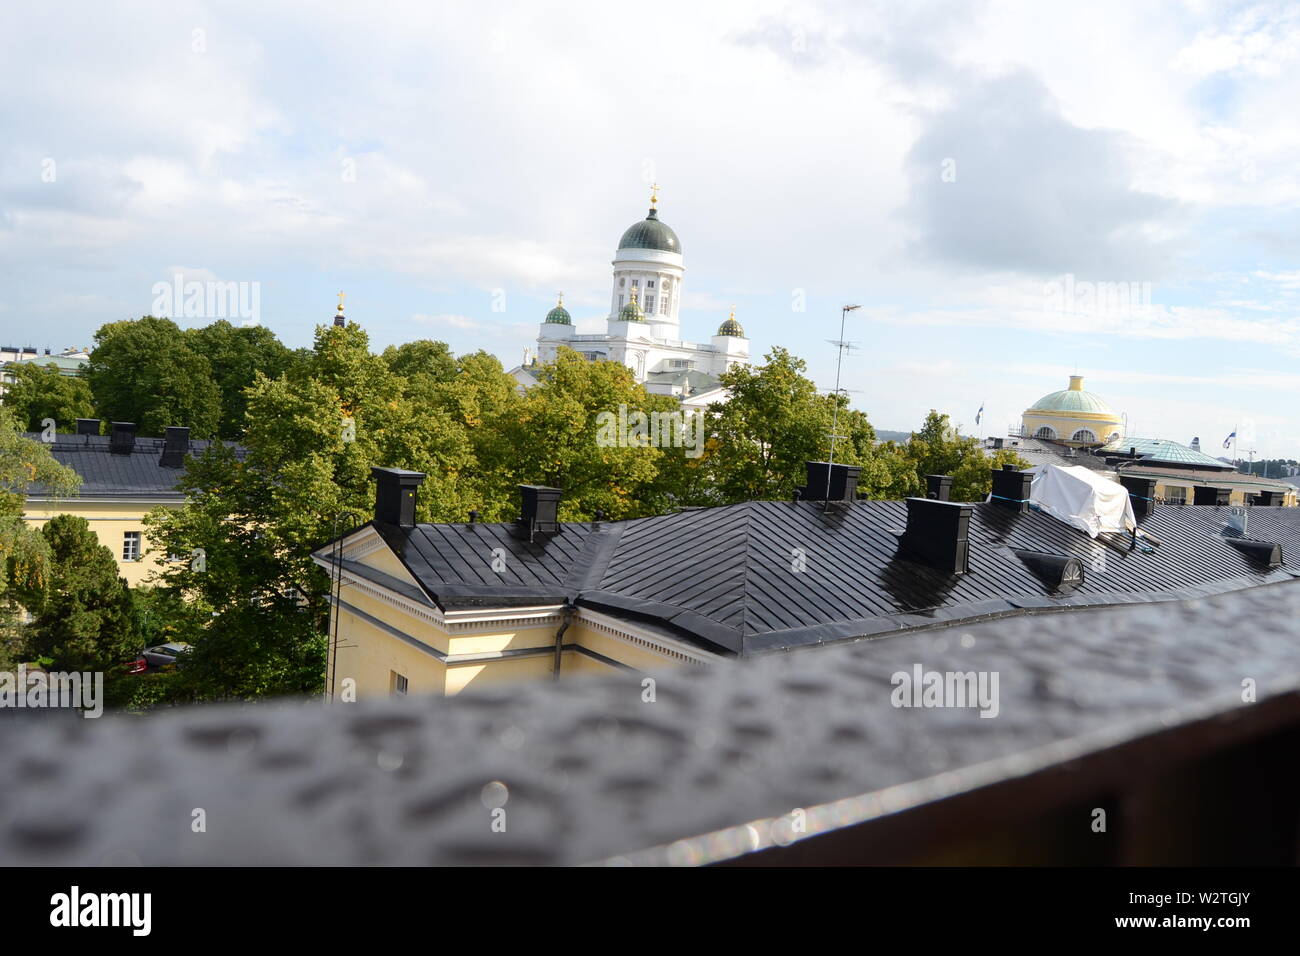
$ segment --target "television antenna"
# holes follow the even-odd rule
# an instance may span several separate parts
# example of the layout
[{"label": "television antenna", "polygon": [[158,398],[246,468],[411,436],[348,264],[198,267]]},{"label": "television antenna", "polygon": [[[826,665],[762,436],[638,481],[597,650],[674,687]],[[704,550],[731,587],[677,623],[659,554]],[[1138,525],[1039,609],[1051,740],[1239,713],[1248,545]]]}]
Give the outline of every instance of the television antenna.
[{"label": "television antenna", "polygon": [[828,460],[826,494],[824,500],[824,513],[829,510],[829,500],[834,459],[835,441],[846,436],[838,436],[838,396],[842,392],[841,385],[842,361],[845,350],[857,348],[854,344],[846,341],[844,337],[847,314],[862,307],[856,304],[842,306],[840,334],[838,340],[827,340],[837,346],[837,369],[834,393],[837,399],[833,406],[833,416]]}]

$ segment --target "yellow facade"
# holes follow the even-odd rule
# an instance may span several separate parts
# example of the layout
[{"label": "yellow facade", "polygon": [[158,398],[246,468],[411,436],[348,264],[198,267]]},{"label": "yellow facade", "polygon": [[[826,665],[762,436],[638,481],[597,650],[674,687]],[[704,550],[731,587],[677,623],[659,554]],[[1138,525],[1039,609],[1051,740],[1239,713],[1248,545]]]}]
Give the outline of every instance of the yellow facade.
[{"label": "yellow facade", "polygon": [[[586,609],[566,609],[561,606],[492,608],[444,612],[431,604],[423,603],[376,578],[345,571],[331,619],[331,663],[326,678],[326,695],[342,700],[388,696],[396,693],[449,695],[504,683],[555,679],[557,666],[556,645],[560,639],[559,676],[564,679],[629,670],[654,671],[682,663],[702,664],[716,657],[688,644]],[[387,546],[375,547],[379,535],[365,528],[344,549],[345,559],[417,588],[415,580]],[[327,553],[317,552],[316,561],[328,571],[333,567]]]},{"label": "yellow facade", "polygon": [[[101,499],[82,497],[51,499],[28,497],[24,517],[33,527],[39,528],[56,515],[69,514],[85,518],[101,544],[111,551],[118,563],[119,573],[131,587],[141,586],[156,571],[161,571],[166,565],[166,556],[150,548],[143,522],[144,515],[158,505],[176,507],[182,504],[174,498],[153,500],[137,499]],[[137,558],[126,558],[129,534],[137,535]]]}]

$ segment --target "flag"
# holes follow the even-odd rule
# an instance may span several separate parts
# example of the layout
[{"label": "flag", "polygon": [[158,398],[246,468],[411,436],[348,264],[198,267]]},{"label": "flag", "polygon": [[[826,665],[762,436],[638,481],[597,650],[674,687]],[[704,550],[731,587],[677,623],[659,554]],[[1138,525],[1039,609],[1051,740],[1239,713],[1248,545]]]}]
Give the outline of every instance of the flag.
[{"label": "flag", "polygon": [[1236,437],[1236,432],[1235,430],[1227,436],[1224,441],[1222,447],[1225,449],[1229,448],[1232,442]]},{"label": "flag", "polygon": [[980,424],[984,408],[983,403],[979,409],[975,418],[975,423],[977,426]]}]

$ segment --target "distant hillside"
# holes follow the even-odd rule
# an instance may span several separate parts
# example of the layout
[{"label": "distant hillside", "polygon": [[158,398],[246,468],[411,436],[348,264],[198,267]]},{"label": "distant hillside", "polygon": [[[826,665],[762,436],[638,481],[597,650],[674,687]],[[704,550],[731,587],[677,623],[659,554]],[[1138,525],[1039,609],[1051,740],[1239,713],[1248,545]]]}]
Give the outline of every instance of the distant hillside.
[{"label": "distant hillside", "polygon": [[875,429],[876,435],[878,441],[892,441],[900,443],[905,443],[910,440],[911,435],[911,431],[896,431],[880,429]]}]

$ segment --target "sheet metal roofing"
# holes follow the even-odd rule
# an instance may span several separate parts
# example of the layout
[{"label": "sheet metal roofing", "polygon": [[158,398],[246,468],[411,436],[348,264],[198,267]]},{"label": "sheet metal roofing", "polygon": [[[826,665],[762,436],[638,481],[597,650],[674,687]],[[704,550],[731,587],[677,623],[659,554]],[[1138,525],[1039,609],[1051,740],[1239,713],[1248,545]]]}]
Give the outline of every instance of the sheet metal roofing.
[{"label": "sheet metal roofing", "polygon": [[1102,450],[1114,454],[1128,454],[1131,449],[1135,449],[1138,456],[1144,460],[1193,467],[1232,471],[1233,466],[1182,444],[1167,440],[1126,437],[1104,446]]},{"label": "sheet metal roofing", "polygon": [[[138,499],[183,499],[183,494],[175,488],[185,470],[162,467],[159,462],[163,446],[163,438],[136,438],[132,453],[128,455],[112,454],[109,450],[110,436],[60,435],[50,447],[53,456],[59,463],[75,470],[83,478],[78,497]],[[200,456],[212,445],[212,441],[190,439],[189,456]],[[42,498],[45,491],[37,485],[28,490],[28,498]],[[28,433],[26,437],[39,441],[41,433]],[[242,449],[235,445],[237,455],[242,455]]]},{"label": "sheet metal roofing", "polygon": [[[570,603],[661,628],[717,654],[740,655],[872,636],[943,623],[1060,607],[1118,604],[1187,598],[1291,579],[1289,567],[1262,567],[1222,537],[1228,509],[1211,506],[1159,506],[1140,526],[1160,542],[1151,553],[1129,549],[1129,538],[1095,540],[1041,512],[1019,513],[997,503],[974,504],[970,530],[970,571],[963,575],[944,573],[901,555],[894,532],[906,526],[905,501],[861,501],[834,505],[827,514],[819,503],[758,501],[619,522],[565,524],[559,534],[530,543],[515,536],[509,524],[422,525],[406,529],[373,522],[433,602],[445,609]],[[1300,509],[1260,508],[1251,511],[1250,536],[1279,542],[1287,565],[1300,569]],[[1086,570],[1084,583],[1064,593],[1041,579],[1014,553],[1018,549],[1079,557]],[[504,573],[492,571],[493,550],[500,548],[507,555]]]}]

